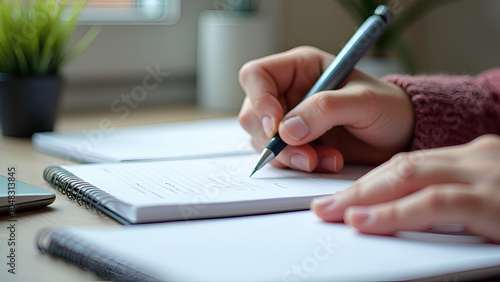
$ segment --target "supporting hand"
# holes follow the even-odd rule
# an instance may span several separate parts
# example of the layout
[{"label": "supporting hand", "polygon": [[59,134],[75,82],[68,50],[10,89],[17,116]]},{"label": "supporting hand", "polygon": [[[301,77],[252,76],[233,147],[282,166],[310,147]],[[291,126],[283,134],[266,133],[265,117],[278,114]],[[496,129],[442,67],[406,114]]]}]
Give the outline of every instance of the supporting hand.
[{"label": "supporting hand", "polygon": [[480,137],[466,145],[398,154],[389,161],[368,173],[349,188],[333,195],[315,199],[312,204],[312,209],[325,221],[344,221],[363,232],[378,234],[390,234],[402,230],[424,230],[435,225],[459,224],[464,226],[468,231],[486,238],[494,242],[500,243],[500,136],[489,135]]}]

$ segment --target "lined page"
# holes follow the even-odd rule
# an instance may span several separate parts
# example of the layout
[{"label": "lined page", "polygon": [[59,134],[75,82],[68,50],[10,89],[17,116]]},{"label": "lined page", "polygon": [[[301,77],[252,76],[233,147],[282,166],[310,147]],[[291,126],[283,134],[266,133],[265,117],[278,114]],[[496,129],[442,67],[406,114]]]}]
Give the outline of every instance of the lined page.
[{"label": "lined page", "polygon": [[329,194],[344,189],[353,183],[351,181],[362,175],[362,171],[347,171],[342,174],[324,174],[304,173],[292,170],[279,169],[268,166],[259,171],[250,179],[249,175],[259,156],[253,155],[174,161],[110,164],[95,164],[67,166],[63,167],[86,181],[126,203],[136,207],[176,204],[187,204],[199,202],[202,196],[205,202],[227,202],[247,200],[252,200]]}]

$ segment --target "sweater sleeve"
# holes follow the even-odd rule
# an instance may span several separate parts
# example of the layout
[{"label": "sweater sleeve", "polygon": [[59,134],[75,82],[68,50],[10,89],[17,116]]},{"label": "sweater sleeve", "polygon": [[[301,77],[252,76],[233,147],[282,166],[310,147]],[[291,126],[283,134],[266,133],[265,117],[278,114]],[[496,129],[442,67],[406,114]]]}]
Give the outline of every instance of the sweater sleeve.
[{"label": "sweater sleeve", "polygon": [[500,134],[500,69],[495,69],[482,73],[476,77],[466,76],[449,76],[445,75],[421,76],[389,75],[384,80],[394,83],[405,89],[413,104],[415,116],[414,135],[409,150],[415,150],[448,146],[466,143],[481,135],[488,134]]}]

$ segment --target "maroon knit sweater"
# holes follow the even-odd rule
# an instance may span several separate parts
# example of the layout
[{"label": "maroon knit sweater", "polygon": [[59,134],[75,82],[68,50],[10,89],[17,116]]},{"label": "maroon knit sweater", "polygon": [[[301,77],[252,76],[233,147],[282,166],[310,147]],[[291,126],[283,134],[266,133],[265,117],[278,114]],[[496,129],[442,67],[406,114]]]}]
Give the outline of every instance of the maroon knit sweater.
[{"label": "maroon knit sweater", "polygon": [[466,143],[481,135],[489,133],[500,135],[500,69],[493,69],[475,77],[467,76],[449,76],[445,75],[419,76],[391,75],[383,78],[387,81],[393,82],[406,90],[414,106],[415,118],[414,136],[411,145],[410,150],[448,146]]}]

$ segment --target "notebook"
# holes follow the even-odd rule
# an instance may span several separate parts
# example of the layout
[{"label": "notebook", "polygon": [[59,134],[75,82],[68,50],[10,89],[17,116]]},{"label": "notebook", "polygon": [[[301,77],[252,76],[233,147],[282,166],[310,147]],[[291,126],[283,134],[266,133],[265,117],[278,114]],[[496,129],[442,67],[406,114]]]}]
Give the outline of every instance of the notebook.
[{"label": "notebook", "polygon": [[32,144],[36,150],[74,161],[87,163],[118,162],[145,160],[167,160],[247,154],[255,152],[250,143],[250,135],[242,129],[236,117],[213,119],[143,126],[116,128],[99,128],[68,132],[51,132],[35,133],[32,138]]},{"label": "notebook", "polygon": [[38,235],[38,247],[43,252],[62,257],[92,270],[105,279],[123,281],[401,281],[427,279],[434,281],[460,281],[500,276],[500,245],[476,243],[443,242],[361,234],[349,226],[322,222],[310,211],[301,211],[275,214],[229,218],[130,226],[100,227],[67,227],[45,230]]},{"label": "notebook", "polygon": [[255,154],[249,155],[166,161],[118,163],[112,164],[86,164],[48,167],[44,172],[44,178],[55,188],[70,198],[92,210],[105,213],[122,223],[142,223],[244,215],[308,209],[311,199],[318,196],[330,194],[348,187],[361,175],[370,168],[364,167],[350,167],[337,174],[306,173],[292,170],[280,169],[267,166],[250,178],[249,175],[259,156]]}]

